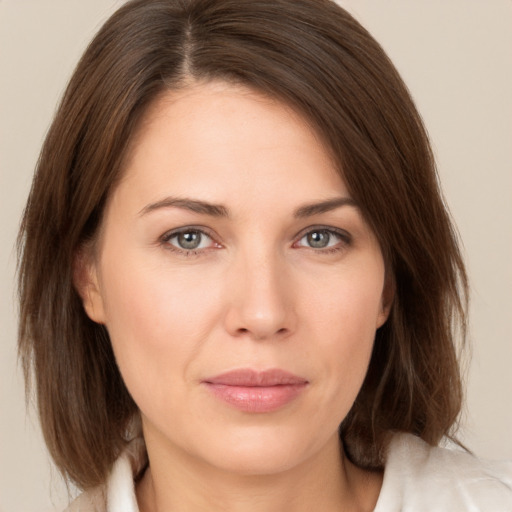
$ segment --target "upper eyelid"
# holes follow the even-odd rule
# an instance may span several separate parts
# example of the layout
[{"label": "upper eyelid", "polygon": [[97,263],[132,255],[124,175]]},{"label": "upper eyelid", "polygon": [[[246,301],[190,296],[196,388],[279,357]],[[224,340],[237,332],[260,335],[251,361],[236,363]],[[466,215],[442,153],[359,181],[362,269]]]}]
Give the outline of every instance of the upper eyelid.
[{"label": "upper eyelid", "polygon": [[352,238],[352,235],[348,231],[344,229],[326,225],[315,225],[313,226],[309,226],[303,229],[296,235],[294,239],[298,240],[302,238],[306,235],[311,232],[318,231],[327,231],[346,238]]},{"label": "upper eyelid", "polygon": [[207,236],[213,240],[217,239],[216,238],[209,229],[203,226],[187,226],[183,227],[172,229],[168,231],[161,235],[160,239],[164,240],[168,240],[171,238],[180,234],[192,231],[199,232],[202,234]]},{"label": "upper eyelid", "polygon": [[[158,245],[162,246],[176,254],[188,257],[193,255],[198,256],[214,249],[217,249],[223,245],[219,242],[218,242],[216,237],[212,236],[205,227],[187,226],[169,230],[158,238]],[[211,246],[200,248],[192,248],[188,249],[176,246],[171,240],[181,234],[187,232],[197,232],[209,238]]]},{"label": "upper eyelid", "polygon": [[[190,231],[196,231],[210,238],[214,242],[218,244],[222,244],[219,237],[208,228],[206,226],[190,225],[172,229],[161,235],[160,240],[167,242],[172,238],[182,233]],[[293,238],[293,243],[296,243],[309,233],[316,231],[326,231],[346,239],[346,241],[351,241],[352,235],[347,231],[343,229],[328,225],[320,225],[312,225],[302,229]]]},{"label": "upper eyelid", "polygon": [[[188,226],[169,230],[158,238],[158,245],[163,246],[168,250],[171,250],[175,253],[188,255],[193,254],[199,255],[201,253],[222,247],[222,243],[218,241],[218,238],[212,235],[208,230],[203,227]],[[170,241],[182,233],[190,232],[192,231],[198,232],[202,235],[208,237],[210,241],[209,243],[209,247],[198,248],[192,249],[188,249],[176,246]]]}]

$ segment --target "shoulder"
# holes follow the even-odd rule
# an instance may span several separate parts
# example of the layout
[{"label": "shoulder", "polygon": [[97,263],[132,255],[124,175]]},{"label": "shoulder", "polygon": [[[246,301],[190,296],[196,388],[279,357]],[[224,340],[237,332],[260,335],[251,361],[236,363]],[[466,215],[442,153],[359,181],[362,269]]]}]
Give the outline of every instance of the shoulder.
[{"label": "shoulder", "polygon": [[116,461],[105,484],[89,490],[85,492],[75,499],[64,512],[138,512],[134,481],[147,465],[147,456],[143,440],[139,438],[130,442],[125,450]]},{"label": "shoulder", "polygon": [[382,489],[375,512],[408,511],[421,512],[440,511],[475,511],[512,512],[512,462],[483,461],[462,450],[430,446],[419,438],[408,434],[398,434],[391,441],[387,455]]},{"label": "shoulder", "polygon": [[79,496],[66,508],[64,512],[107,512],[106,489],[102,486],[85,492]]}]

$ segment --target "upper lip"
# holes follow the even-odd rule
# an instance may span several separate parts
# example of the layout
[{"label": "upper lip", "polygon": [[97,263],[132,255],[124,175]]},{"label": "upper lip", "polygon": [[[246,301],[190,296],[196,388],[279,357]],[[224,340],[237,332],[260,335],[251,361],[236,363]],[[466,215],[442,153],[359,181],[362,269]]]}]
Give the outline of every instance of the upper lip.
[{"label": "upper lip", "polygon": [[270,369],[261,371],[250,369],[237,369],[204,379],[204,383],[232,386],[249,387],[267,387],[283,385],[293,385],[308,384],[307,379],[295,375],[287,371],[279,369]]}]

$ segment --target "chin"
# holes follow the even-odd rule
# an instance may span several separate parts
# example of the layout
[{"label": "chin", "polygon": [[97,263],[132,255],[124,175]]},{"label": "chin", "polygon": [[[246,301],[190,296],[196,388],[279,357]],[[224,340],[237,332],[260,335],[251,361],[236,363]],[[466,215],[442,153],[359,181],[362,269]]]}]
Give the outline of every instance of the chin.
[{"label": "chin", "polygon": [[222,470],[232,473],[249,476],[257,476],[274,475],[288,471],[299,466],[318,452],[322,450],[322,446],[317,437],[313,443],[310,437],[291,432],[289,428],[279,428],[279,425],[268,428],[250,428],[240,432],[233,432],[222,439],[218,437],[211,439],[207,457],[210,463]]},{"label": "chin", "polygon": [[229,453],[224,452],[223,458],[216,459],[216,466],[220,469],[227,472],[243,476],[263,476],[274,475],[285,472],[294,468],[302,462],[296,453],[292,453],[288,450],[266,450],[262,449],[256,450],[249,450],[242,448],[237,448],[235,452]]}]

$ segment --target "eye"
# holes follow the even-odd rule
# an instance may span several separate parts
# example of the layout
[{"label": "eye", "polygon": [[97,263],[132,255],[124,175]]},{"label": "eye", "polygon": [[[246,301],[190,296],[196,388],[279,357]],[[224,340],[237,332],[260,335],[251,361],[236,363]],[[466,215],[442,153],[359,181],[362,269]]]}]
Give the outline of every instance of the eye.
[{"label": "eye", "polygon": [[178,250],[185,251],[194,251],[213,247],[215,244],[211,237],[203,231],[196,229],[189,229],[191,228],[172,232],[163,237],[163,241]]},{"label": "eye", "polygon": [[322,231],[313,231],[309,233],[302,238],[306,240],[305,241],[310,247],[319,249],[323,248],[328,247],[331,242],[333,238],[329,232],[325,230]]},{"label": "eye", "polygon": [[344,247],[350,243],[350,237],[347,233],[329,228],[317,228],[309,231],[301,237],[295,245],[301,247],[306,247],[318,250],[327,249],[333,250]]}]

